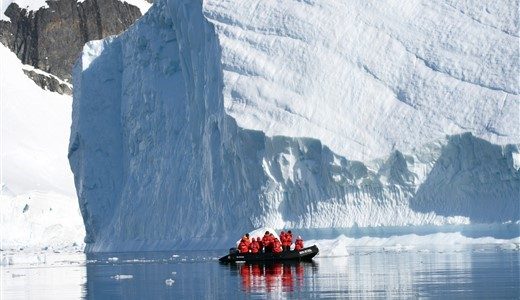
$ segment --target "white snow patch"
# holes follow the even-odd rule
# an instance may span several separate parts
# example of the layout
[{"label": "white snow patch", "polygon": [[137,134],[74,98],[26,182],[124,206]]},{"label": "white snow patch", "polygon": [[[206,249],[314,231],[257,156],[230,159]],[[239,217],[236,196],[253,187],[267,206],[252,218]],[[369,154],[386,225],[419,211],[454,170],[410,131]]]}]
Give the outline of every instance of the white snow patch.
[{"label": "white snow patch", "polygon": [[71,97],[43,90],[23,73],[24,66],[12,52],[3,45],[0,45],[0,54],[2,69],[0,73],[0,101],[2,105],[1,112],[1,149],[2,187],[0,199],[0,235],[2,248],[38,247],[59,248],[74,244],[79,246],[83,245],[84,228],[77,200],[71,171],[67,159],[68,138],[71,121]]},{"label": "white snow patch", "polygon": [[3,45],[0,45],[0,55],[2,59],[2,70],[0,80],[3,124],[2,129],[2,140],[3,186],[8,188],[15,195],[35,190],[40,191],[50,191],[74,198],[76,195],[74,187],[73,178],[67,159],[68,138],[71,121],[71,97],[43,90],[23,73],[24,66],[12,52]]},{"label": "white snow patch", "polygon": [[140,10],[142,15],[144,15],[149,9],[152,5],[153,4],[146,2],[148,1],[140,0],[121,0],[119,1],[125,2],[131,5],[138,7]]},{"label": "white snow patch", "polygon": [[[140,10],[142,15],[144,15],[149,9],[152,5],[153,4],[146,2],[148,1],[140,0],[119,0],[120,2],[124,2],[139,8]],[[86,0],[77,0],[78,3],[81,3],[85,1]]]},{"label": "white snow patch", "polygon": [[0,227],[3,249],[33,248],[45,248],[58,249],[74,245],[81,248],[83,247],[84,227],[76,199],[51,192],[32,192],[13,197],[5,196],[0,196]]},{"label": "white snow patch", "polygon": [[49,0],[2,0],[1,3],[1,9],[0,20],[9,21],[11,20],[4,14],[8,6],[12,3],[16,3],[20,8],[28,10],[27,11],[27,12],[40,10],[38,9],[43,8],[47,8],[49,4],[45,3]]}]

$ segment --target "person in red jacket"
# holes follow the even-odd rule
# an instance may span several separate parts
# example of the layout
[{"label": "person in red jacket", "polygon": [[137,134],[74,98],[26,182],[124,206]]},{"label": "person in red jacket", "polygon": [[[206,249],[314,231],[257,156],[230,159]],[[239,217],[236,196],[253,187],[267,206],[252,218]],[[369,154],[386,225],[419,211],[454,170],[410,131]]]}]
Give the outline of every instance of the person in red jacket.
[{"label": "person in red jacket", "polygon": [[271,252],[273,252],[275,239],[277,239],[272,232],[271,234],[270,232],[269,240],[270,244],[270,248]]},{"label": "person in red jacket", "polygon": [[276,238],[275,237],[273,244],[273,252],[276,253],[281,253],[282,251],[282,245],[280,241]]},{"label": "person in red jacket", "polygon": [[256,237],[258,238],[256,240],[259,245],[259,252],[263,252],[264,251],[263,249],[263,245],[262,241],[260,237]]},{"label": "person in red jacket", "polygon": [[298,251],[304,248],[303,238],[302,240],[301,236],[298,236],[295,243],[295,251]]},{"label": "person in red jacket", "polygon": [[242,239],[246,244],[249,248],[251,242],[250,239],[249,233],[246,233],[242,238]]},{"label": "person in red jacket", "polygon": [[284,233],[283,231],[280,240],[281,238],[281,240],[283,251],[290,251],[290,247],[292,243],[292,235],[288,234],[290,233]]},{"label": "person in red jacket", "polygon": [[265,248],[265,251],[266,253],[271,252],[271,245],[270,240],[271,240],[269,231],[266,231],[262,239],[262,243]]},{"label": "person in red jacket", "polygon": [[249,249],[251,253],[259,253],[259,245],[257,241],[253,238],[251,243],[250,244]]},{"label": "person in red jacket", "polygon": [[249,252],[250,244],[249,234],[247,232],[242,238],[239,244],[238,249],[240,253],[247,253]]},{"label": "person in red jacket", "polygon": [[238,246],[238,248],[239,252],[243,254],[244,253],[248,253],[249,251],[249,247],[242,239]]}]

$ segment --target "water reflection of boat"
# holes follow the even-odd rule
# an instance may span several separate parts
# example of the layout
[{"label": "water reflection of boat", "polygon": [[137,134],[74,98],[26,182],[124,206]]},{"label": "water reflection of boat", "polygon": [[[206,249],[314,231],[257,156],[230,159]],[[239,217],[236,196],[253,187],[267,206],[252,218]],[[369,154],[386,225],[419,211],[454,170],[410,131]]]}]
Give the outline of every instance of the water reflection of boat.
[{"label": "water reflection of boat", "polygon": [[247,292],[270,292],[274,291],[291,292],[296,288],[304,286],[304,274],[306,270],[316,269],[317,265],[313,262],[285,261],[287,262],[254,263],[234,264],[230,264],[230,268],[237,271],[240,276],[243,290]]},{"label": "water reflection of boat", "polygon": [[219,261],[224,263],[241,262],[264,262],[287,261],[311,261],[313,257],[317,255],[319,251],[318,247],[314,244],[313,246],[305,248],[298,251],[294,250],[290,251],[285,251],[278,253],[238,253],[235,248],[230,249],[230,253],[220,258]]}]

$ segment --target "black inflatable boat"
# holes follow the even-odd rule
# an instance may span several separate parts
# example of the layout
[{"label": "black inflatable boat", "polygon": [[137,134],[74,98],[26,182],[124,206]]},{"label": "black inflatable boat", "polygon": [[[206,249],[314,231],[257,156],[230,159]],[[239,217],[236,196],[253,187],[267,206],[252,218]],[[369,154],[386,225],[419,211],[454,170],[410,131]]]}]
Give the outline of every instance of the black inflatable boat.
[{"label": "black inflatable boat", "polygon": [[289,261],[311,261],[313,257],[317,255],[319,251],[318,247],[315,245],[308,247],[304,248],[298,251],[293,250],[291,251],[286,251],[279,253],[240,253],[235,248],[231,248],[229,254],[224,256],[218,260],[223,263],[244,262],[266,262]]}]

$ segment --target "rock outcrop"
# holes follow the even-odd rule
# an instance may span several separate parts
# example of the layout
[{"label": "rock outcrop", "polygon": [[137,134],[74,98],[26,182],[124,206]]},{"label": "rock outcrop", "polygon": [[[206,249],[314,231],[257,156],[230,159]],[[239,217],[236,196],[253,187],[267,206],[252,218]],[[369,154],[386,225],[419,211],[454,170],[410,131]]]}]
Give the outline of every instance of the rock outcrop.
[{"label": "rock outcrop", "polygon": [[[30,65],[45,72],[52,74],[68,82],[71,82],[71,73],[72,67],[84,44],[89,41],[104,38],[111,35],[119,34],[141,17],[141,11],[136,7],[118,0],[88,0],[81,2],[74,0],[60,0],[58,1],[47,1],[48,7],[33,11],[28,11],[20,7],[15,3],[11,3],[5,11],[5,15],[10,18],[10,21],[0,21],[0,41],[14,52],[24,64]],[[49,77],[45,78],[32,72],[27,75],[43,88],[62,93],[70,94],[70,90],[56,83]]]},{"label": "rock outcrop", "polygon": [[30,70],[24,69],[24,74],[25,74],[42,88],[45,90],[53,91],[62,94],[66,94],[68,95],[72,94],[72,85],[68,83],[61,80],[57,77],[48,73],[46,74],[43,72],[39,72],[35,70]]}]

